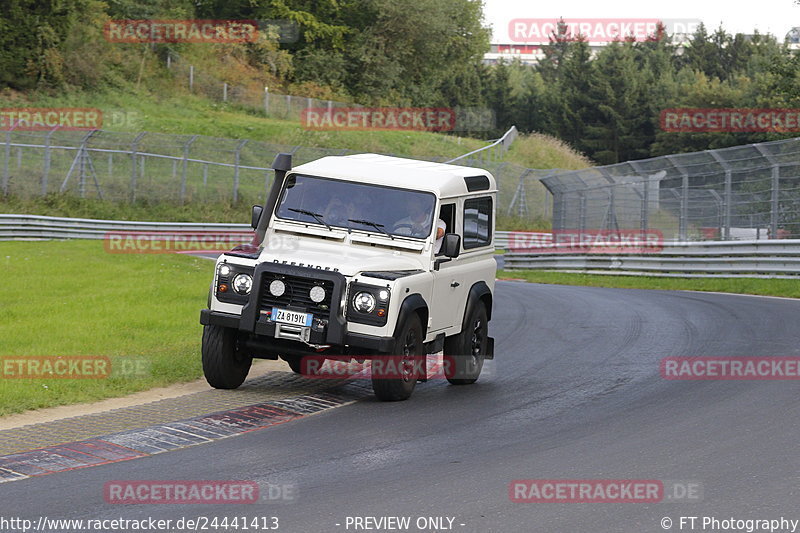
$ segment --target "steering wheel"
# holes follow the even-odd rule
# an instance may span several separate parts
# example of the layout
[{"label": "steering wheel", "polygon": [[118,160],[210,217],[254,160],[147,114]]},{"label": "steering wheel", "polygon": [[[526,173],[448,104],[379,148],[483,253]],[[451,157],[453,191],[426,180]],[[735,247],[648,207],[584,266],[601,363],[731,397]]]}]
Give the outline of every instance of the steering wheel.
[{"label": "steering wheel", "polygon": [[414,225],[409,223],[403,223],[393,226],[393,227],[392,231],[396,233],[399,229],[405,228],[409,228],[408,236],[418,236],[414,231]]}]

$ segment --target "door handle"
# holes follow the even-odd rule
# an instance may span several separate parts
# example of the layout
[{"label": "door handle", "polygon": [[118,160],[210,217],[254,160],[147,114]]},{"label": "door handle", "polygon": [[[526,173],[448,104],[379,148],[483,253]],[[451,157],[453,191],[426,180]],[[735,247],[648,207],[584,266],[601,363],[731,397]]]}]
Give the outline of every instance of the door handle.
[{"label": "door handle", "polygon": [[456,281],[452,281],[450,285],[451,287],[455,288],[461,285]]}]

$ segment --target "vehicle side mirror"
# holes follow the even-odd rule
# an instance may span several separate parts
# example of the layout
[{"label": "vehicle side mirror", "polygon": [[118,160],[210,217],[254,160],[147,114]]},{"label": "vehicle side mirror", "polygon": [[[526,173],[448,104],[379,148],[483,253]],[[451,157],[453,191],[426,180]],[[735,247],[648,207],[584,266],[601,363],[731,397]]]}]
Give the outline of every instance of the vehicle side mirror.
[{"label": "vehicle side mirror", "polygon": [[263,207],[259,205],[252,205],[251,224],[251,228],[256,229],[261,216],[263,211]]},{"label": "vehicle side mirror", "polygon": [[461,239],[460,235],[453,233],[444,234],[442,245],[442,255],[449,258],[456,258],[460,255]]}]

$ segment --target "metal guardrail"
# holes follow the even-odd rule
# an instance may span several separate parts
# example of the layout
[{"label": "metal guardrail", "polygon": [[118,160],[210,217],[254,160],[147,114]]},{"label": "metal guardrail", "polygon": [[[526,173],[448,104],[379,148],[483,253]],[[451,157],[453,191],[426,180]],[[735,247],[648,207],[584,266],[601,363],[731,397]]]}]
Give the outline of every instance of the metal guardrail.
[{"label": "metal guardrail", "polygon": [[[0,241],[19,240],[80,239],[103,239],[108,232],[194,232],[198,233],[239,232],[253,231],[249,224],[219,223],[150,222],[88,219],[19,214],[0,214]],[[508,247],[509,232],[497,231],[495,237],[495,244],[498,249],[504,249]]]},{"label": "metal guardrail", "polygon": [[108,233],[117,232],[207,232],[212,233],[253,231],[249,224],[213,224],[203,223],[122,221],[56,217],[18,214],[0,214],[0,241],[7,240],[87,239],[103,239]]},{"label": "metal guardrail", "polygon": [[496,159],[495,151],[499,150],[503,153],[507,152],[511,145],[518,136],[518,131],[516,126],[512,126],[509,130],[505,132],[502,137],[483,147],[472,151],[452,159],[445,161],[445,163],[452,163],[460,160],[465,159],[474,154],[480,154],[489,153],[492,155],[491,159]]},{"label": "metal guardrail", "polygon": [[530,253],[522,251],[505,254],[505,269],[510,270],[547,270],[601,274],[677,277],[757,277],[797,279],[800,275],[800,239],[781,240],[723,241],[672,243],[664,243],[662,251],[655,253],[632,253],[628,254],[610,253]]}]

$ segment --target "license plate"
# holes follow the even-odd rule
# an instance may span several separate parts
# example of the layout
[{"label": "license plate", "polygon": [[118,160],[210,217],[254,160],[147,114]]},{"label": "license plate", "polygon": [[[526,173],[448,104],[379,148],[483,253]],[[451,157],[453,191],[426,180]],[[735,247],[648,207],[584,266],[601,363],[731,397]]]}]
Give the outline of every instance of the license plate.
[{"label": "license plate", "polygon": [[313,314],[287,310],[273,307],[271,317],[272,321],[300,326],[311,326],[313,318]]}]

